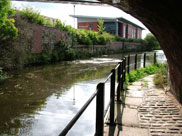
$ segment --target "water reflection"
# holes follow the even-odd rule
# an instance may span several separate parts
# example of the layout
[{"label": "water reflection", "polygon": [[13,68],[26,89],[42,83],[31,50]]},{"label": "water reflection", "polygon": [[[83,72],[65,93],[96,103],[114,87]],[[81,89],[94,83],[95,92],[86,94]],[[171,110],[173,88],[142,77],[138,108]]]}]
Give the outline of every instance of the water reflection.
[{"label": "water reflection", "polygon": [[[27,68],[21,71],[16,71],[12,72],[9,76],[11,77],[8,81],[0,85],[0,135],[7,136],[5,135],[34,136],[51,136],[58,135],[65,126],[79,110],[92,94],[95,90],[98,83],[104,80],[104,77],[106,77],[111,69],[117,64],[124,55],[112,55],[110,56],[104,56],[101,58],[95,58],[88,60],[84,60],[71,62],[67,62],[59,64],[37,67]],[[95,113],[95,100],[94,100],[75,125],[71,130],[68,135],[73,136],[77,135],[82,136],[94,135]],[[107,99],[105,103],[107,103],[109,96],[109,82],[105,88],[107,93],[105,93]],[[142,56],[141,59],[142,62]]]}]

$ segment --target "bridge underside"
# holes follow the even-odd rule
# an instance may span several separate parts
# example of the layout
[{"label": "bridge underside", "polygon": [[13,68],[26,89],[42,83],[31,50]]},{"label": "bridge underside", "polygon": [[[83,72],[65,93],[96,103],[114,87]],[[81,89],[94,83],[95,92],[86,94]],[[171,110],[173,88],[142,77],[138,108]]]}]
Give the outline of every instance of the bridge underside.
[{"label": "bridge underside", "polygon": [[[96,3],[92,0],[88,0],[87,4],[92,3],[97,4],[106,3],[114,6],[125,11],[138,19],[156,36],[160,43],[162,49],[163,49],[168,61],[170,73],[171,83],[172,90],[177,99],[182,103],[182,45],[181,47],[182,41],[182,15],[181,17],[182,10],[181,6],[180,1],[176,0],[167,0],[169,1],[163,0],[158,1],[150,0],[145,1],[143,0],[97,0],[102,3]],[[74,2],[77,0],[64,0],[66,1],[58,0],[36,0],[37,3],[37,1],[44,2]],[[34,0],[25,0],[28,1],[36,1]],[[80,0],[81,1],[78,2],[85,3]]]}]

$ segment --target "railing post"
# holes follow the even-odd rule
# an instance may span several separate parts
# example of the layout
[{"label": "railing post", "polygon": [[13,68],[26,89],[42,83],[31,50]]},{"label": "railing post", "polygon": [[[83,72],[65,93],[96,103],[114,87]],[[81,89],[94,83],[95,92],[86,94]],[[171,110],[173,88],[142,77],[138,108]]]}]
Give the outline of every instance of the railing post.
[{"label": "railing post", "polygon": [[122,64],[121,73],[122,76],[121,81],[121,89],[123,92],[124,87],[123,89],[124,81],[124,59],[121,64]]},{"label": "railing post", "polygon": [[135,58],[135,71],[137,68],[137,57],[138,57],[136,53]]},{"label": "railing post", "polygon": [[128,55],[128,74],[130,70],[130,55]]},{"label": "railing post", "polygon": [[144,53],[144,57],[143,60],[144,58],[143,64],[144,69],[145,68],[146,62],[146,53]]},{"label": "railing post", "polygon": [[96,99],[96,131],[95,136],[103,136],[104,128],[104,83],[99,83],[97,86],[98,93]]},{"label": "railing post", "polygon": [[126,58],[123,59],[124,63],[124,70],[123,68],[124,72],[124,82],[125,80],[126,76],[125,78],[126,72]]},{"label": "railing post", "polygon": [[158,63],[157,62],[157,57],[156,59],[157,55],[156,57],[156,52],[154,52],[154,64]]},{"label": "railing post", "polygon": [[113,69],[112,69],[111,73],[112,71],[111,82],[110,97],[111,102],[110,107],[110,125],[114,125],[115,124],[114,120],[115,114],[114,116],[115,106],[115,71],[117,70]]},{"label": "railing post", "polygon": [[121,84],[121,62],[119,62],[118,73],[118,81],[117,94],[117,101],[120,102],[121,101],[120,98]]}]

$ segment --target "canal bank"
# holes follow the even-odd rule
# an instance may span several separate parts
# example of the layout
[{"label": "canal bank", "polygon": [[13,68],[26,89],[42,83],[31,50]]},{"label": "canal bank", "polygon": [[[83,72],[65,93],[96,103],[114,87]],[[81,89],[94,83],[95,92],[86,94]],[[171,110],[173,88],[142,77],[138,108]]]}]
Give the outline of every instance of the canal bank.
[{"label": "canal bank", "polygon": [[[121,55],[104,56],[101,58],[95,58],[87,60],[83,60],[52,65],[28,68],[18,72],[18,71],[13,72],[10,76],[11,78],[0,87],[0,98],[1,110],[0,129],[0,135],[33,135],[37,136],[44,135],[58,135],[64,127],[69,121],[78,111],[90,96],[95,90],[96,85],[106,77],[109,72],[121,59],[121,58],[127,54]],[[74,128],[70,131],[69,135],[93,135],[94,131],[95,117],[94,104],[93,102],[83,115]],[[142,64],[143,57],[139,56]],[[147,57],[147,59],[153,60],[153,58]]]}]

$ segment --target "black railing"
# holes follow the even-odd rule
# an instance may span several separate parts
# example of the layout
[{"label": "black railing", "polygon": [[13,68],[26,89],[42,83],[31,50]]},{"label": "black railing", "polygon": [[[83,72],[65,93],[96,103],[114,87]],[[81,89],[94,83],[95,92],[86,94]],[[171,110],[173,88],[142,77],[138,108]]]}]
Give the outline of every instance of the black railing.
[{"label": "black railing", "polygon": [[[138,56],[140,55],[128,55],[128,56],[123,58],[116,66],[114,69],[112,69],[110,73],[104,82],[98,84],[96,90],[86,103],[84,105],[74,117],[67,125],[60,134],[59,136],[65,136],[73,126],[82,114],[93,100],[96,96],[96,121],[95,132],[95,136],[103,136],[104,128],[104,119],[109,108],[110,107],[109,113],[110,112],[108,124],[113,125],[115,124],[115,93],[117,97],[117,102],[121,102],[120,95],[121,91],[124,91],[123,85],[124,85],[126,73],[127,72],[129,73],[130,71],[142,67],[142,63],[144,68],[146,65],[146,58],[147,54],[145,53],[144,52],[143,59],[141,55],[140,56],[140,60],[143,60],[144,61],[142,62],[140,61],[140,66],[138,64]],[[105,100],[104,96],[105,90],[105,85],[110,79],[110,101],[105,111],[104,108],[104,104]],[[157,62],[156,57],[157,57],[155,52],[154,54],[154,58],[152,62],[155,64]],[[134,63],[131,63],[130,57],[135,57],[134,59]],[[116,78],[116,73],[117,75],[117,81]],[[131,67],[132,65],[133,67],[133,68]]]}]

